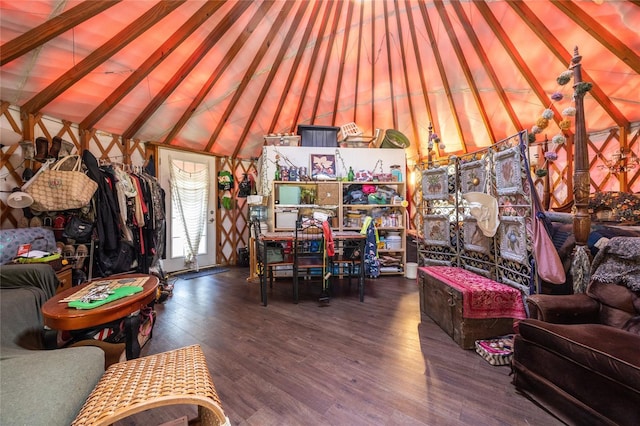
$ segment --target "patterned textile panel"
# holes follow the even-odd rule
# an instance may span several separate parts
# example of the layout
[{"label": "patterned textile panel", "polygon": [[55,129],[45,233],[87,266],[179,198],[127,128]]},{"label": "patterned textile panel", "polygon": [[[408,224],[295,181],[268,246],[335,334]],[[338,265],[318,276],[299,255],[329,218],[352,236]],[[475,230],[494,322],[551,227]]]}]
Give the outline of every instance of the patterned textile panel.
[{"label": "patterned textile panel", "polygon": [[56,248],[56,243],[53,230],[41,227],[29,227],[31,228],[8,229],[0,230],[0,265],[10,263],[16,256],[19,246],[23,244],[32,244],[31,250],[38,250],[42,251],[55,252]]}]

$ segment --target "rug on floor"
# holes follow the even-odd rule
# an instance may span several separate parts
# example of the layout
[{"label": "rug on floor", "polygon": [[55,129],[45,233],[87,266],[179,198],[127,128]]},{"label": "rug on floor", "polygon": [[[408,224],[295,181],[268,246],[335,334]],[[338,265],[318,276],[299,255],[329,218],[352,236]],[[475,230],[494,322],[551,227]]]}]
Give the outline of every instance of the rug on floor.
[{"label": "rug on floor", "polygon": [[223,272],[228,271],[228,268],[220,267],[213,267],[211,268],[202,269],[199,271],[187,271],[183,273],[175,274],[175,278],[184,280],[188,280],[196,278],[215,274]]}]

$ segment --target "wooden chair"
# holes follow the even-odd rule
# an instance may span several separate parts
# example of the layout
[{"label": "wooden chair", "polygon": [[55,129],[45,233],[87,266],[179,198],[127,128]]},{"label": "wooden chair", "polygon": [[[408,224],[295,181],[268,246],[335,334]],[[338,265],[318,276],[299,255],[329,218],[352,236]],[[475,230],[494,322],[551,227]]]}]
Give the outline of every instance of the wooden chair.
[{"label": "wooden chair", "polygon": [[328,267],[325,244],[323,233],[322,222],[314,219],[300,220],[296,222],[296,227],[294,243],[294,302],[297,303],[299,296],[299,282],[300,278],[307,280],[320,278],[322,282],[322,293],[320,299],[321,302],[327,302],[329,297],[328,282],[326,278]]},{"label": "wooden chair", "polygon": [[[287,269],[294,270],[294,257],[292,253],[287,253],[280,243],[267,243],[260,238],[260,221],[251,221],[250,226],[254,237],[256,260],[256,272],[260,280],[261,300],[264,306],[267,306],[267,279],[269,282],[269,287],[273,289],[274,273],[274,268]],[[294,285],[294,299],[297,299],[296,290]]]}]

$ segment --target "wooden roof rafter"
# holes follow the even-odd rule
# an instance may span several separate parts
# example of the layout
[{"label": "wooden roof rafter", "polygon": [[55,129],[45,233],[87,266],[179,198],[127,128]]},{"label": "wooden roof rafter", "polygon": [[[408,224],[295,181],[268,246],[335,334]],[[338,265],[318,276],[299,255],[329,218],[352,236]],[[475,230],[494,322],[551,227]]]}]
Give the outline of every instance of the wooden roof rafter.
[{"label": "wooden roof rafter", "polygon": [[521,129],[524,127],[521,123],[511,104],[508,99],[495,71],[491,64],[492,63],[474,31],[471,23],[459,2],[451,2],[451,5],[456,13],[467,36],[474,50],[478,56],[484,69],[492,83],[494,89],[500,100],[503,107],[507,113],[515,129]]},{"label": "wooden roof rafter", "polygon": [[255,102],[246,124],[238,140],[238,144],[235,149],[232,156],[237,157],[241,147],[246,143],[246,138],[255,119],[278,71],[285,55],[298,28],[302,22],[305,13],[310,2],[297,2],[299,6],[292,23],[287,33],[279,50],[274,59],[270,70],[258,96]]},{"label": "wooden roof rafter", "polygon": [[210,18],[225,3],[219,2],[207,2],[197,11],[137,68],[110,94],[92,111],[80,122],[79,127],[86,129],[92,127],[114,107],[141,82],[191,35],[196,29]]},{"label": "wooden roof rafter", "polygon": [[[292,127],[299,121],[300,116],[303,104],[306,98],[307,92],[322,43],[320,42],[323,38],[323,30],[327,27],[333,6],[333,5],[338,3],[331,2],[327,2],[325,10],[320,24],[318,30],[312,54],[300,95],[294,116],[292,122]],[[311,124],[314,124],[315,117],[311,116]]]},{"label": "wooden roof rafter", "polygon": [[522,56],[519,54],[517,49],[488,6],[483,2],[474,2],[474,4],[487,23],[489,27],[494,33],[497,39],[502,45],[506,52],[511,58],[515,65],[523,76],[540,102],[546,109],[547,105],[554,113],[554,120],[557,124],[561,119],[561,115],[554,104],[549,105],[549,98]]},{"label": "wooden roof rafter", "polygon": [[[363,37],[364,4],[364,2],[360,2],[359,24],[358,27],[358,40],[357,44],[356,65],[355,87],[354,98],[354,103],[352,121],[356,122],[357,118],[358,100],[360,81],[360,72],[361,60]],[[374,124],[372,121],[372,127]]]},{"label": "wooden roof rafter", "polygon": [[35,49],[58,36],[115,5],[123,0],[106,0],[98,2],[91,1],[87,2],[83,2],[31,29],[17,37],[3,44],[0,53],[0,66],[4,65],[29,52]]},{"label": "wooden roof rafter", "polygon": [[[191,68],[195,66],[217,43],[224,35],[237,21],[248,8],[251,2],[238,2],[220,21],[207,37],[193,53],[188,60]],[[227,60],[221,62],[200,89],[197,94],[165,137],[163,143],[165,145],[171,145],[174,139],[191,117],[193,113],[203,101],[212,88],[215,83],[221,76],[224,69],[230,64]],[[180,73],[183,69],[182,67],[167,84],[173,86],[172,92],[182,76]]]},{"label": "wooden roof rafter", "polygon": [[[422,60],[420,51],[421,51],[416,32],[415,24],[412,13],[407,13],[409,27],[413,48],[413,52],[416,59],[417,68],[422,70]],[[420,72],[419,77],[421,90],[429,122],[434,124],[435,120],[431,108],[429,97],[428,93],[429,93],[424,73]],[[411,10],[411,6],[409,0],[405,0],[405,6],[407,11]],[[418,155],[421,160],[422,154],[420,151],[420,145],[418,145]]]},{"label": "wooden roof rafter", "polygon": [[376,84],[376,78],[375,65],[376,61],[375,57],[376,53],[375,40],[375,27],[376,29],[375,20],[375,11],[376,1],[370,2],[371,12],[371,47],[370,52],[371,56],[370,60],[371,64],[371,77],[370,81],[371,85],[371,102],[369,103],[370,107],[371,123],[375,123],[375,116],[374,101],[376,98],[375,90]]},{"label": "wooden roof rafter", "polygon": [[[254,75],[261,61],[265,55],[294,5],[294,2],[285,2],[277,17],[252,60],[241,79],[240,84],[233,95],[210,138],[209,143],[205,149],[210,152],[225,123],[232,113]],[[237,152],[242,145],[238,144],[235,151]]]},{"label": "wooden roof rafter", "polygon": [[630,48],[610,33],[607,29],[581,9],[571,2],[564,1],[552,0],[551,2],[559,9],[565,13],[568,17],[581,27],[595,39],[599,41],[604,46],[632,69],[635,73],[640,74],[640,56]]},{"label": "wooden roof rafter", "polygon": [[396,18],[396,23],[398,30],[398,34],[399,44],[402,62],[402,66],[405,86],[405,90],[407,94],[407,101],[409,109],[409,113],[411,117],[411,121],[414,143],[419,144],[420,135],[417,127],[418,117],[416,117],[412,99],[407,66],[407,56],[405,50],[405,44],[403,35],[401,19],[400,16],[398,0],[394,0],[394,6]]},{"label": "wooden roof rafter", "polygon": [[[524,2],[507,2],[529,27],[559,60],[568,68],[570,67],[572,55],[546,27],[542,21],[534,14]],[[584,80],[592,83],[591,95],[601,106],[605,111],[616,123],[620,127],[629,128],[629,122],[620,111],[599,86],[594,79],[593,80],[583,68],[582,73]]]},{"label": "wooden roof rafter", "polygon": [[393,122],[393,128],[398,129],[398,114],[396,105],[396,101],[394,93],[394,87],[393,83],[394,79],[393,74],[393,69],[391,55],[391,48],[390,35],[391,33],[389,25],[389,14],[386,0],[383,4],[383,11],[385,32],[384,35],[386,47],[387,59],[388,82],[390,93],[391,114]]},{"label": "wooden roof rafter", "polygon": [[[317,17],[320,10],[321,4],[320,2],[314,2],[314,6],[306,26],[304,33],[297,50],[298,54],[295,56],[294,61],[290,69],[287,80],[283,89],[277,106],[274,112],[272,120],[267,133],[271,133],[274,131],[278,118],[279,117],[294,79],[296,73],[303,56],[304,48],[307,44],[311,35],[313,27],[313,20]],[[293,127],[296,123],[292,123],[291,131],[293,131]]]},{"label": "wooden roof rafter", "polygon": [[419,2],[420,9],[428,35],[438,70],[442,79],[444,89],[452,114],[453,119],[455,123],[456,129],[460,139],[463,143],[461,144],[462,152],[467,153],[466,143],[464,145],[464,138],[457,109],[453,98],[450,85],[447,77],[446,76],[446,70],[443,61],[436,43],[437,37],[436,39],[426,6],[423,2]]},{"label": "wooden roof rafter", "polygon": [[161,1],[119,32],[113,37],[74,66],[25,103],[22,108],[27,114],[39,111],[81,79],[122,49],[186,1],[187,0],[177,0],[175,1]]},{"label": "wooden roof rafter", "polygon": [[[326,79],[327,69],[328,69],[335,40],[342,9],[342,7],[335,7],[334,16],[331,28],[330,27],[325,55],[319,80],[311,114],[311,119],[314,123],[317,116],[319,104],[323,90],[323,87]],[[338,94],[336,91],[335,94],[336,99],[338,98]]]},{"label": "wooden roof rafter", "polygon": [[[134,135],[162,104],[177,88],[184,79],[208,53],[211,48],[224,36],[224,30],[229,28],[236,22],[221,21],[216,29],[210,33],[207,37],[190,56],[187,61],[183,64],[147,106],[144,110],[134,121],[124,133],[124,137],[130,138]],[[206,94],[210,91],[213,84],[231,62],[232,57],[225,55],[225,56],[212,75],[203,86],[198,95],[192,104],[198,101],[195,105],[198,106]],[[270,7],[273,2],[264,2],[256,13],[261,19],[263,15],[261,12],[265,6]],[[192,114],[195,109],[187,108],[188,113]],[[244,10],[243,5],[239,4],[237,5]],[[245,29],[242,34],[246,34],[246,27]],[[239,10],[234,8],[234,11],[239,12]],[[245,39],[241,34],[240,39]]]},{"label": "wooden roof rafter", "polygon": [[353,2],[349,2],[347,8],[347,14],[345,20],[345,29],[342,46],[340,52],[339,68],[337,80],[333,108],[332,121],[332,125],[336,126],[336,118],[339,102],[343,76],[348,43],[351,32],[346,30],[352,23],[354,6]]},{"label": "wooden roof rafter", "polygon": [[490,138],[489,144],[493,144],[498,139],[492,127],[477,86],[473,77],[472,73],[452,24],[444,5],[440,2],[436,1],[434,4],[439,14],[452,46],[470,89],[485,128]]}]

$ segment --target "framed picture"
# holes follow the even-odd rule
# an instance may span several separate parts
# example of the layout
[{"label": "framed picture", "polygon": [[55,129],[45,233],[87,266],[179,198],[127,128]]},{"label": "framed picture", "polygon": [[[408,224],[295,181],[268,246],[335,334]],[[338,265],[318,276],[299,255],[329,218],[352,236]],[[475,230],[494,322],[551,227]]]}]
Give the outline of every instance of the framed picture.
[{"label": "framed picture", "polygon": [[490,242],[491,238],[485,236],[479,227],[475,218],[470,216],[464,218],[463,227],[464,246],[465,250],[479,252],[485,254],[490,254]]},{"label": "framed picture", "polygon": [[448,199],[448,177],[447,168],[442,167],[440,168],[430,169],[422,171],[422,184],[423,198],[429,200]]},{"label": "framed picture", "polygon": [[466,163],[460,165],[460,182],[463,193],[472,192],[485,192],[486,168],[486,162],[483,160],[479,160]]},{"label": "framed picture", "polygon": [[312,179],[317,180],[336,180],[336,168],[335,155],[329,154],[310,154],[310,165],[311,175]]},{"label": "framed picture", "polygon": [[497,153],[495,155],[495,163],[496,183],[498,195],[512,195],[522,193],[521,161],[519,147],[517,146]]},{"label": "framed picture", "polygon": [[527,247],[525,221],[524,217],[512,216],[501,216],[500,221],[500,253],[502,257],[519,263],[527,263]]},{"label": "framed picture", "polygon": [[424,237],[425,243],[431,245],[450,246],[450,240],[449,236],[450,232],[449,227],[449,221],[448,216],[442,215],[424,215]]}]

